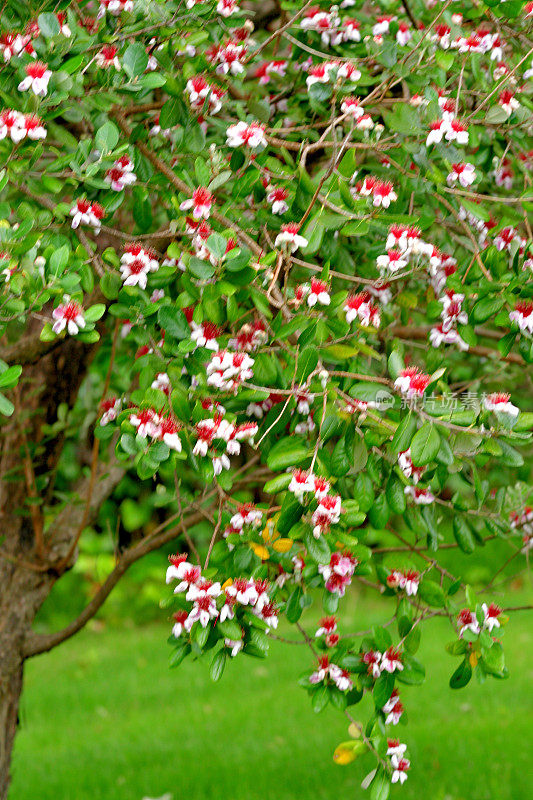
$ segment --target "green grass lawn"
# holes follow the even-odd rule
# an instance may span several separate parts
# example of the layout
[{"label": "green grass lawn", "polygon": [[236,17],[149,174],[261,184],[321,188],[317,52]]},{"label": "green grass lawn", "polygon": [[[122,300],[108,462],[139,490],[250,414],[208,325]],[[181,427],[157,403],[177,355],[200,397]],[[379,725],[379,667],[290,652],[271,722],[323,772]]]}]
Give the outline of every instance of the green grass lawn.
[{"label": "green grass lawn", "polygon": [[[227,667],[220,684],[210,682],[207,664],[186,662],[177,669],[168,669],[167,627],[157,625],[136,629],[85,631],[52,652],[31,661],[27,667],[10,800],[136,800],[170,794],[174,800],[327,800],[367,798],[359,784],[372,765],[369,755],[343,768],[332,763],[334,746],[348,737],[345,717],[330,707],[320,715],[313,714],[306,693],[296,683],[300,671],[310,663],[308,649],[274,642],[266,662],[240,656]],[[448,679],[457,661],[443,652],[443,644],[451,638],[446,621],[436,619],[426,626],[419,656],[428,668],[424,686],[402,689],[410,725],[395,729],[408,744],[413,765],[406,785],[393,790],[392,796],[406,800],[529,800],[533,795],[530,737],[533,702],[532,631],[528,614],[514,614],[504,636],[510,680],[471,685],[456,693],[448,688]],[[351,622],[359,628],[384,619],[384,608],[359,599]],[[367,707],[355,706],[354,714],[364,720]]]}]

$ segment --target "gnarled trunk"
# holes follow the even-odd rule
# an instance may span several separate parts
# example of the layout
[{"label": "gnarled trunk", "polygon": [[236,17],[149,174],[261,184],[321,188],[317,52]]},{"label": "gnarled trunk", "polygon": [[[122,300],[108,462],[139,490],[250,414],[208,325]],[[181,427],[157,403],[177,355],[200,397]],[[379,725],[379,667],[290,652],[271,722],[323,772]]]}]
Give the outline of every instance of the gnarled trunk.
[{"label": "gnarled trunk", "polygon": [[22,689],[23,675],[23,660],[15,647],[10,651],[3,653],[0,659],[0,800],[6,800],[10,781],[10,764],[15,736],[17,728],[19,702]]},{"label": "gnarled trunk", "polygon": [[[50,591],[53,581],[52,576],[48,573],[41,573],[16,564],[4,558],[0,564],[0,800],[6,800],[10,780],[9,769],[15,735],[17,729],[19,702],[23,684],[24,654],[25,642],[35,615]],[[17,558],[12,549],[13,558]]]}]

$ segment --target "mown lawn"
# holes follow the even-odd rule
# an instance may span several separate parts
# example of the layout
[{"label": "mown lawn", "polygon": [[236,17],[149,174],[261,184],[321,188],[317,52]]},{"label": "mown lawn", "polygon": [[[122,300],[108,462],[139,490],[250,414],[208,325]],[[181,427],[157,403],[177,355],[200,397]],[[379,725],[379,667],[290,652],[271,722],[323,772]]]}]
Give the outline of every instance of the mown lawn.
[{"label": "mown lawn", "polygon": [[[273,643],[269,660],[260,661],[239,657],[229,665],[220,683],[214,685],[208,677],[208,664],[187,662],[177,669],[168,669],[167,627],[157,625],[136,629],[85,631],[56,650],[28,663],[10,800],[136,800],[170,794],[173,800],[328,800],[369,797],[359,785],[372,763],[368,756],[344,768],[334,764],[331,757],[337,743],[349,737],[343,715],[330,708],[318,716],[312,712],[306,693],[297,685],[297,676],[310,663],[307,648]],[[404,787],[394,789],[392,796],[406,800],[529,800],[533,795],[530,728],[533,715],[533,635],[528,615],[517,613],[507,627],[504,644],[511,673],[509,681],[472,684],[457,693],[448,688],[448,679],[457,661],[442,651],[450,636],[446,622],[437,619],[427,626],[419,656],[427,665],[427,682],[421,687],[402,689],[410,726],[395,728],[409,744],[413,771]],[[383,607],[360,600],[352,622],[358,629],[385,618]],[[355,707],[355,715],[364,718],[361,707]]]}]

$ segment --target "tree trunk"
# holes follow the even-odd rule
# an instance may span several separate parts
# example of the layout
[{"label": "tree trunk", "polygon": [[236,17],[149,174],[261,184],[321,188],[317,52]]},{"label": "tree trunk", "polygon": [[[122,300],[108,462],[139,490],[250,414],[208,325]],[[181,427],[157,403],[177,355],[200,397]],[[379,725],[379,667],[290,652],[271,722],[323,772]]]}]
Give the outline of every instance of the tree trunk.
[{"label": "tree trunk", "polygon": [[[53,504],[53,476],[64,442],[64,434],[48,438],[43,435],[43,425],[56,423],[59,404],[66,403],[70,408],[75,401],[89,363],[96,350],[68,337],[48,352],[30,351],[29,364],[24,371],[14,415],[3,425],[0,449],[0,800],[6,800],[10,778],[9,767],[18,719],[19,700],[22,689],[26,641],[30,635],[34,618],[59,576],[54,566],[75,547],[77,528],[84,519],[85,502],[74,503],[61,510],[45,531],[42,506]],[[123,472],[111,463],[96,473],[96,484],[90,506],[95,509],[118,481]],[[37,487],[40,479],[42,487],[41,503],[37,504]],[[60,571],[71,566],[77,554],[73,555]],[[89,480],[85,478],[80,487],[80,492],[84,491]],[[110,474],[101,481],[103,471]]]},{"label": "tree trunk", "polygon": [[15,735],[17,728],[19,702],[22,689],[23,671],[23,661],[15,646],[10,652],[2,653],[0,665],[0,800],[7,800],[7,794],[10,781],[10,764]]},{"label": "tree trunk", "polygon": [[6,800],[10,779],[9,768],[13,745],[17,727],[19,703],[23,683],[24,651],[25,641],[36,613],[49,593],[53,584],[53,579],[50,574],[31,570],[4,559],[0,562],[0,752],[0,800]]}]

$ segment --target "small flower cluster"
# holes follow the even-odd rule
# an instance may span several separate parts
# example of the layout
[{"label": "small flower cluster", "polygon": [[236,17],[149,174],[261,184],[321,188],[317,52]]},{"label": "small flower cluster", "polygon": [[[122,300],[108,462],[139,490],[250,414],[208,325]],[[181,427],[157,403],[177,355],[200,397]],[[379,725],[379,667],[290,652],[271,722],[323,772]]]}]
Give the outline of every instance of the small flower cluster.
[{"label": "small flower cluster", "polygon": [[371,325],[376,328],[380,327],[381,317],[379,308],[371,302],[370,292],[365,291],[353,295],[349,295],[344,304],[344,310],[346,314],[346,320],[349,325],[356,320],[364,327]]},{"label": "small flower cluster", "polygon": [[124,155],[115,161],[112,167],[106,171],[104,181],[110,185],[113,190],[118,192],[123,191],[126,186],[132,185],[136,182],[137,177],[134,171],[134,164],[128,155]]},{"label": "small flower cluster", "polygon": [[0,140],[9,138],[16,144],[27,138],[34,141],[46,138],[47,133],[41,118],[33,114],[26,114],[10,109],[5,109],[0,114]]},{"label": "small flower cluster", "polygon": [[422,397],[431,380],[430,376],[424,373],[416,367],[407,367],[400,372],[394,383],[394,388],[405,396],[409,400]]},{"label": "small flower cluster", "polygon": [[339,641],[339,636],[337,632],[337,619],[333,615],[328,617],[325,617],[320,620],[320,626],[315,633],[316,638],[324,637],[325,643],[328,647],[334,647]]},{"label": "small flower cluster", "polygon": [[[241,448],[241,443],[246,442],[252,445],[258,430],[257,424],[252,422],[243,423],[239,425],[229,421],[223,417],[222,413],[216,413],[213,418],[202,420],[198,422],[195,429],[197,437],[196,443],[193,449],[193,455],[205,457],[209,454],[212,459],[214,474],[219,475],[223,469],[230,469],[229,455],[239,455]],[[216,446],[217,441],[226,448],[223,454]]]},{"label": "small flower cluster", "polygon": [[414,570],[406,570],[402,571],[398,570],[392,570],[387,577],[387,585],[391,588],[404,590],[408,596],[414,596],[417,594],[420,580],[420,575],[418,571]]},{"label": "small flower cluster", "polygon": [[306,10],[300,25],[303,30],[315,32],[320,34],[321,41],[324,46],[336,46],[346,42],[359,42],[361,38],[360,31],[360,24],[358,20],[349,18],[341,18],[338,13],[338,6],[332,5],[329,11],[322,10],[317,6],[313,6]]},{"label": "small flower cluster", "polygon": [[456,326],[459,324],[466,325],[468,322],[468,317],[466,313],[462,308],[464,298],[463,294],[456,293],[452,290],[446,290],[445,294],[438,300],[443,304],[443,309],[441,313],[442,323],[432,328],[430,332],[430,341],[433,347],[438,347],[442,344],[455,344],[463,351],[468,350],[469,346],[460,335]]},{"label": "small flower cluster", "polygon": [[403,703],[401,703],[398,690],[394,689],[389,699],[382,708],[382,710],[385,716],[385,724],[397,725],[399,722],[404,711]]},{"label": "small flower cluster", "polygon": [[492,603],[488,605],[484,603],[482,607],[483,618],[481,622],[478,619],[476,613],[466,608],[461,610],[458,615],[458,622],[460,627],[459,636],[462,637],[466,630],[477,636],[484,629],[491,633],[494,628],[500,628],[500,622],[499,618],[502,613],[502,609]]},{"label": "small flower cluster", "polygon": [[248,123],[242,121],[228,127],[226,132],[227,138],[227,145],[234,148],[244,146],[254,149],[265,147],[268,144],[265,136],[265,126],[255,121]]},{"label": "small flower cluster", "polygon": [[241,384],[253,376],[253,369],[254,359],[245,353],[241,352],[233,352],[229,350],[223,350],[214,354],[206,368],[207,376],[207,384],[221,391],[230,391],[236,394]]},{"label": "small flower cluster", "polygon": [[312,514],[313,534],[316,538],[328,532],[331,525],[339,522],[342,509],[341,497],[337,495],[329,495],[330,485],[328,481],[310,472],[295,470],[292,475],[291,481],[288,488],[302,504],[307,494],[313,494],[318,503],[317,507]]},{"label": "small flower cluster", "polygon": [[159,263],[154,252],[150,249],[145,248],[139,243],[134,242],[125,246],[121,260],[120,273],[125,286],[138,286],[142,289],[146,289],[148,274],[159,270]]},{"label": "small flower cluster", "polygon": [[401,658],[401,652],[392,646],[382,653],[377,650],[372,650],[362,653],[362,662],[367,665],[367,672],[374,678],[378,678],[383,671],[391,674],[397,671],[402,671],[404,667]]},{"label": "small flower cluster", "polygon": [[372,197],[372,206],[377,207],[389,208],[390,204],[398,199],[397,193],[395,192],[393,183],[389,181],[384,181],[372,175],[364,177],[363,181],[357,183],[355,189],[358,194],[363,197]]},{"label": "small flower cluster", "polygon": [[149,438],[155,441],[163,441],[172,451],[181,452],[182,448],[182,444],[178,434],[179,430],[179,426],[170,413],[165,416],[158,413],[152,408],[144,408],[136,411],[130,415],[129,421],[136,429],[137,435],[144,439]]},{"label": "small flower cluster", "polygon": [[327,655],[319,656],[318,663],[318,669],[310,675],[309,680],[310,684],[317,684],[331,680],[340,691],[347,691],[353,688],[353,683],[348,670],[341,668],[335,664],[330,662]]},{"label": "small flower cluster", "polygon": [[82,224],[92,226],[96,234],[100,233],[101,223],[105,213],[105,209],[97,202],[91,202],[84,198],[78,198],[69,213],[73,217],[71,225],[74,230]]},{"label": "small flower cluster", "polygon": [[326,590],[343,598],[347,587],[351,582],[354,572],[358,565],[358,561],[352,553],[346,550],[342,552],[335,552],[331,554],[330,563],[325,565],[319,564],[317,569],[324,579]]},{"label": "small flower cluster", "polygon": [[202,75],[198,75],[191,78],[187,81],[186,88],[189,98],[189,102],[192,109],[198,113],[203,112],[205,106],[209,115],[215,115],[222,107],[222,99],[226,93],[220,87],[209,83]]},{"label": "small flower cluster", "polygon": [[392,773],[391,782],[403,784],[407,779],[407,771],[410,766],[410,761],[404,757],[407,746],[398,740],[388,739],[387,742],[388,747],[387,754],[391,757],[390,761],[392,769]]}]

